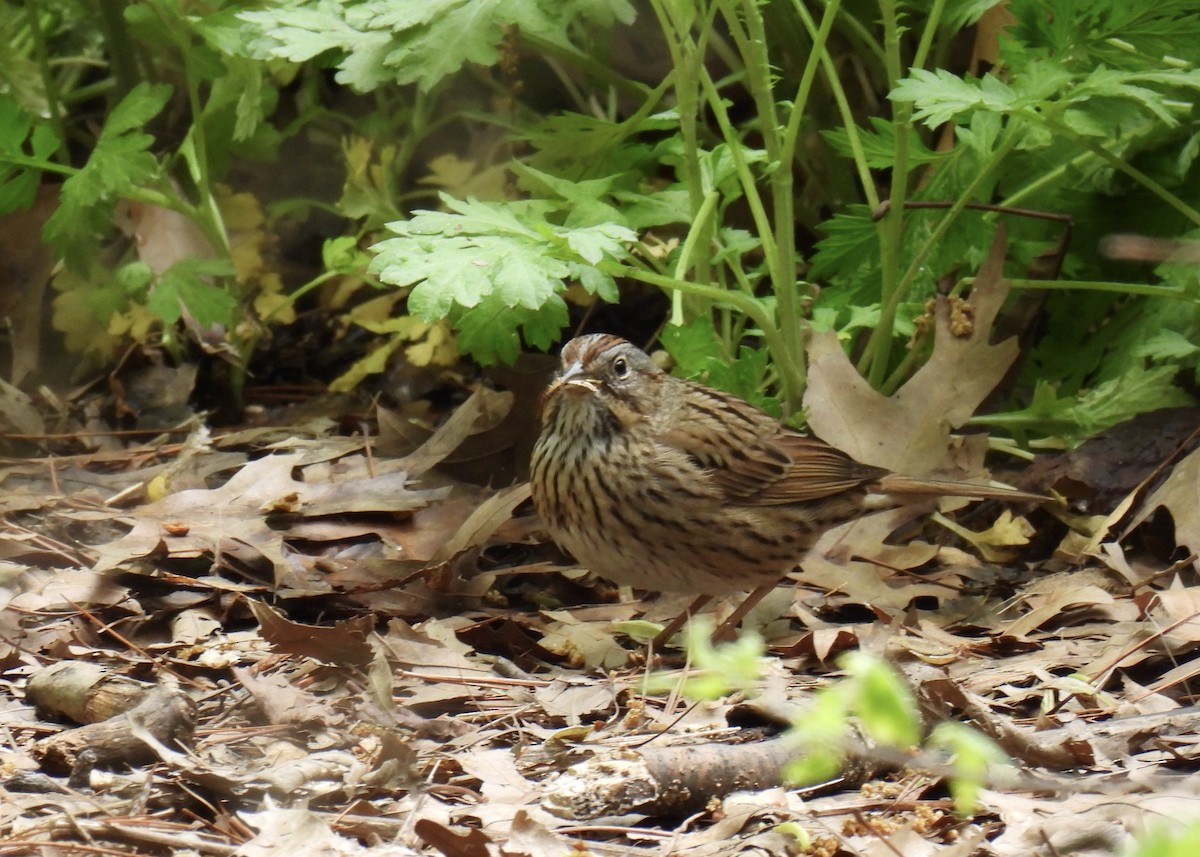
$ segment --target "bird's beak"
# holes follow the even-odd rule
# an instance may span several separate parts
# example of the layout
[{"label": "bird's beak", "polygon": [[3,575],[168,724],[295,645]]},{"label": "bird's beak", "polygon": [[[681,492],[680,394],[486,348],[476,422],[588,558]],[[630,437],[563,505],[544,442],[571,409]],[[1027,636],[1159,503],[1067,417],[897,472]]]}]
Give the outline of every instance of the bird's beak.
[{"label": "bird's beak", "polygon": [[585,376],[583,366],[580,361],[575,361],[564,370],[552,386],[552,390],[567,389],[577,393],[586,391],[594,393],[598,391],[598,384],[595,380]]},{"label": "bird's beak", "polygon": [[568,366],[560,375],[558,379],[561,382],[566,382],[583,374],[583,369],[582,362],[577,360]]}]

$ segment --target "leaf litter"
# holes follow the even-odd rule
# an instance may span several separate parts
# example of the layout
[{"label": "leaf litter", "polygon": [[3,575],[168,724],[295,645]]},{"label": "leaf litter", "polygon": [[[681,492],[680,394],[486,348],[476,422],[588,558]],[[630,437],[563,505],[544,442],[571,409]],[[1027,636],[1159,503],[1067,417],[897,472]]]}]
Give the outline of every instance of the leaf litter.
[{"label": "leaf litter", "polygon": [[[424,441],[335,437],[332,419],[211,436],[192,425],[188,441],[95,445],[61,458],[15,457],[0,462],[6,497],[0,533],[0,647],[5,695],[0,854],[85,845],[90,853],[227,854],[323,853],[484,855],[797,853],[803,828],[816,854],[1115,854],[1160,815],[1186,817],[1196,802],[1197,719],[1190,687],[1200,673],[1200,597],[1196,593],[1195,453],[1143,463],[1121,508],[1000,509],[907,507],[877,513],[837,529],[750,619],[770,644],[757,683],[714,700],[689,703],[679,690],[697,668],[670,651],[647,665],[643,639],[687,599],[622,591],[592,577],[545,542],[522,487],[484,487],[447,476],[438,466],[475,437],[499,443],[512,400],[480,390]],[[1016,762],[1016,775],[990,772],[975,815],[956,817],[940,758],[897,759],[864,744],[838,780],[810,789],[784,788],[780,767],[797,749],[778,736],[812,710],[814,690],[838,679],[838,654],[859,648],[882,655],[904,673],[928,720],[968,720]],[[939,335],[929,374],[891,400],[840,394],[847,367],[826,342],[816,341],[809,406],[816,427],[852,427],[858,447],[931,471],[982,476],[982,446],[951,434],[1012,362],[1011,348],[989,344],[987,328],[1004,294],[1000,279],[978,278],[974,330],[966,340]],[[6,387],[2,414],[15,435],[44,430],[43,413]],[[1107,461],[1091,449],[1087,466],[1061,462],[1047,472],[1078,482]],[[648,690],[645,675],[665,672],[670,690]]]}]

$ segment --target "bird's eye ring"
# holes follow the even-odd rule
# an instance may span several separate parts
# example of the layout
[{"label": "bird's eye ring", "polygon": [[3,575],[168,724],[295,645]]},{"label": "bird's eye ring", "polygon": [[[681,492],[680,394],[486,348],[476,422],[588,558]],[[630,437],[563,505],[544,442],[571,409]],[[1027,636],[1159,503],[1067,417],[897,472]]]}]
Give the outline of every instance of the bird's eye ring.
[{"label": "bird's eye ring", "polygon": [[629,369],[627,361],[624,357],[618,357],[613,362],[612,367],[615,376],[619,379],[627,377],[629,373]]}]

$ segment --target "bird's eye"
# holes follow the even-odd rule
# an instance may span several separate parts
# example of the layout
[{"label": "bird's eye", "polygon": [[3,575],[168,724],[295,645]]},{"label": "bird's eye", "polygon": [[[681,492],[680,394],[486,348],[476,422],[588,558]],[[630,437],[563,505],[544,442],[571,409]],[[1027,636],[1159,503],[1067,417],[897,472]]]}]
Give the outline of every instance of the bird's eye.
[{"label": "bird's eye", "polygon": [[619,379],[623,379],[629,375],[629,369],[627,361],[624,357],[618,357],[613,362],[612,367],[614,375]]}]

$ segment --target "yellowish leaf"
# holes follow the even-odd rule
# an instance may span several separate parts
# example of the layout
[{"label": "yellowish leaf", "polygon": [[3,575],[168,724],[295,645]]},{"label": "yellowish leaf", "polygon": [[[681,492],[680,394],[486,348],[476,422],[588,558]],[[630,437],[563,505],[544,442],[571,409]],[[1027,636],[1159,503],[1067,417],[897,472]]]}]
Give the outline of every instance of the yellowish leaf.
[{"label": "yellowish leaf", "polygon": [[964,527],[939,514],[932,516],[942,525],[973,545],[985,559],[991,562],[1005,562],[1013,559],[1014,553],[1004,548],[1024,545],[1028,543],[1035,530],[1024,517],[1012,515],[1012,511],[1005,509],[989,529],[977,532]]}]

